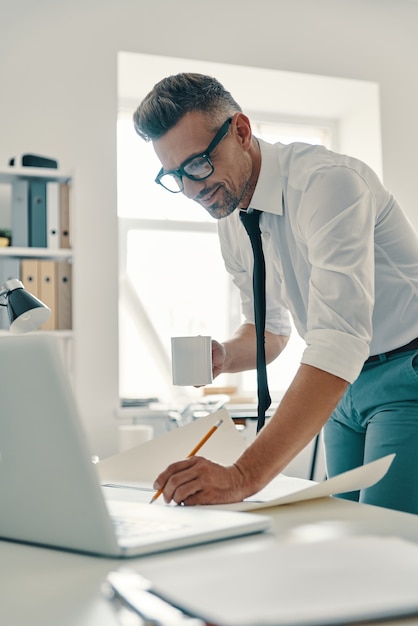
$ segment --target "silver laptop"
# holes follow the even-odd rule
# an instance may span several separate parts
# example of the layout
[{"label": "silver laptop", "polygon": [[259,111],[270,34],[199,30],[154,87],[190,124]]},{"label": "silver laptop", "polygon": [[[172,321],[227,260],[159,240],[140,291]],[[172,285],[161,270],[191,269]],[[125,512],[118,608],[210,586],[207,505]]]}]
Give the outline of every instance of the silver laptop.
[{"label": "silver laptop", "polygon": [[61,355],[57,337],[40,333],[22,336],[0,336],[1,371],[0,376],[0,538],[101,555],[119,557],[140,555],[262,531],[269,527],[269,518],[253,514],[211,510],[197,507],[182,507],[134,502],[131,491],[129,501],[122,500],[120,489],[112,501],[107,498],[108,491],[101,487],[89,453],[70,384]]}]

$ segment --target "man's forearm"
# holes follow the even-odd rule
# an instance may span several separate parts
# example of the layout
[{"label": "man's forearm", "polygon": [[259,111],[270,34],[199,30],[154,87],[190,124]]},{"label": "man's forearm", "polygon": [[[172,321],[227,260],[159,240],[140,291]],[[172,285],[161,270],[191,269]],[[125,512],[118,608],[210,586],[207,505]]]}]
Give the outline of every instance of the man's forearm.
[{"label": "man's forearm", "polygon": [[[239,327],[234,336],[229,340],[222,343],[226,351],[226,356],[223,373],[234,373],[248,370],[255,369],[256,365],[256,346],[255,325],[247,323]],[[287,344],[289,338],[287,336],[277,335],[266,331],[265,336],[266,362],[270,363],[280,354]]]},{"label": "man's forearm", "polygon": [[247,496],[256,492],[279,473],[283,471],[288,464],[313,438],[322,428],[341,398],[348,385],[346,381],[324,371],[311,366],[302,364],[289,388],[269,422],[260,432],[254,441],[238,460],[235,465],[239,470],[250,491]]}]

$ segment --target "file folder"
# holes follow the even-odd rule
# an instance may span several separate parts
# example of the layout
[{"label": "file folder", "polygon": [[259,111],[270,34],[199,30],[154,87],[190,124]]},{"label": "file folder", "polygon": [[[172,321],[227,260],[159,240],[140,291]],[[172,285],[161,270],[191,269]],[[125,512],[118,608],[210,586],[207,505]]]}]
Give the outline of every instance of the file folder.
[{"label": "file folder", "polygon": [[33,295],[38,298],[40,298],[39,280],[39,261],[36,259],[21,259],[21,267],[20,271],[21,275],[21,280],[25,288]]},{"label": "file folder", "polygon": [[15,180],[12,185],[11,218],[12,244],[13,246],[22,247],[27,247],[29,244],[29,180]]},{"label": "file folder", "polygon": [[[10,257],[0,257],[0,288],[8,279],[15,278],[20,279],[20,263],[19,259]],[[0,306],[0,329],[9,330],[9,320],[8,316],[7,307],[3,306]],[[2,304],[6,302],[4,298],[1,298]]]},{"label": "file folder", "polygon": [[72,265],[68,260],[64,260],[56,262],[56,280],[57,290],[56,297],[57,319],[57,329],[62,330],[72,329]]},{"label": "file folder", "polygon": [[47,219],[46,196],[46,181],[32,179],[29,184],[29,246],[34,247],[47,247]]},{"label": "file folder", "polygon": [[56,262],[48,259],[43,259],[39,261],[39,297],[51,310],[51,317],[40,327],[44,330],[55,330],[57,327],[57,307],[56,303],[57,283],[57,275]]},{"label": "file folder", "polygon": [[60,226],[59,222],[60,214],[60,183],[53,181],[47,182],[47,197],[46,201],[47,213],[47,247],[50,249],[58,249],[60,242]]},{"label": "file folder", "polygon": [[60,248],[66,249],[71,247],[70,232],[70,185],[67,183],[61,183],[60,186],[60,239],[59,244]]}]

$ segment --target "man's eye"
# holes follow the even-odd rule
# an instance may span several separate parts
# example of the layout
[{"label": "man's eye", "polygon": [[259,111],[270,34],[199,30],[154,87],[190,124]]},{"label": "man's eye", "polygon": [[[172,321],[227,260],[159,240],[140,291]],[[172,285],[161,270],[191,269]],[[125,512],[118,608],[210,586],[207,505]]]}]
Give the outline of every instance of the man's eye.
[{"label": "man's eye", "polygon": [[187,174],[195,176],[203,176],[211,172],[211,168],[209,162],[204,158],[195,158],[185,166],[184,170]]}]

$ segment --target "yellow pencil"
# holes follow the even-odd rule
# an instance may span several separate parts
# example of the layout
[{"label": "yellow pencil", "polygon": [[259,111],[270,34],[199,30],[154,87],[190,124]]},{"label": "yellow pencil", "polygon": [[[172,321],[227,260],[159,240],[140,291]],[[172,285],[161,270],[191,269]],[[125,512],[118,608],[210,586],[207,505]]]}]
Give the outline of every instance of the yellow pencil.
[{"label": "yellow pencil", "polygon": [[[220,419],[206,434],[193,449],[187,456],[187,458],[193,457],[213,434],[220,427],[224,420]],[[157,500],[161,495],[163,490],[159,489],[154,495],[149,503],[151,504]]]}]

